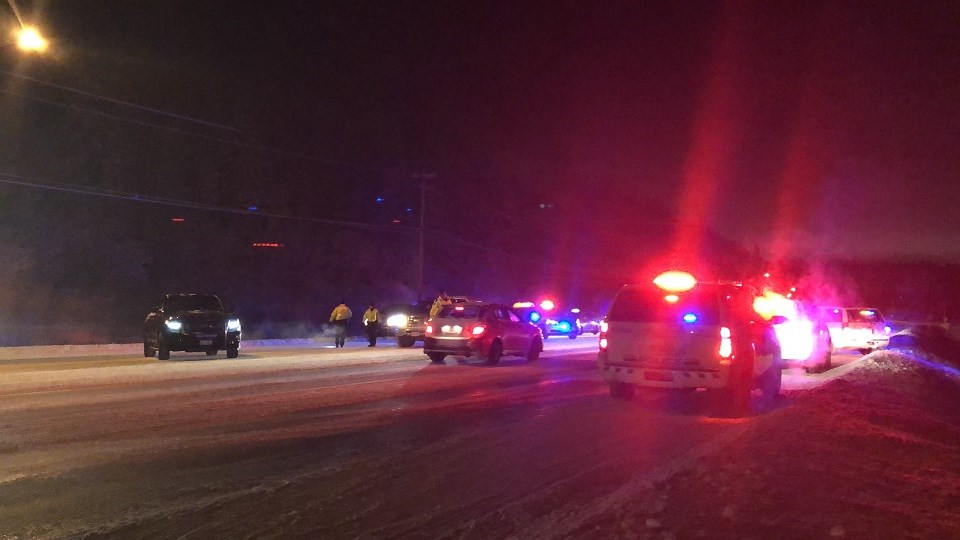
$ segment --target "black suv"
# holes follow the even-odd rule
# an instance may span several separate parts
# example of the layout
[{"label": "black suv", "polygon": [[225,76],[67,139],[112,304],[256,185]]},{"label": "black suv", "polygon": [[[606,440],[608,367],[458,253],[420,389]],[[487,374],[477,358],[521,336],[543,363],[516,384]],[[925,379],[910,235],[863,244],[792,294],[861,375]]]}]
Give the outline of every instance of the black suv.
[{"label": "black suv", "polygon": [[226,350],[228,358],[237,358],[240,345],[241,333],[240,320],[228,313],[217,296],[202,294],[167,294],[161,305],[151,310],[144,322],[144,357],[153,357],[155,353],[160,360],[169,360],[171,351],[199,352],[204,351],[209,356],[216,355],[219,350]]}]

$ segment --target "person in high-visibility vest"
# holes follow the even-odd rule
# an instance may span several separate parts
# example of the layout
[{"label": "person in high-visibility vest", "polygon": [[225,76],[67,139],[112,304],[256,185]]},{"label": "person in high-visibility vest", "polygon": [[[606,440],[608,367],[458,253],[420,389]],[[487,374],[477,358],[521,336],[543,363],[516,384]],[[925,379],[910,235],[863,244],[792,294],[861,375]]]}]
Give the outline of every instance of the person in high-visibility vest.
[{"label": "person in high-visibility vest", "polygon": [[339,305],[335,307],[328,320],[333,324],[335,332],[335,347],[344,347],[346,331],[349,320],[352,316],[352,312],[346,304],[344,300]]},{"label": "person in high-visibility vest", "polygon": [[435,318],[439,313],[441,309],[444,305],[452,304],[452,301],[446,293],[445,291],[441,291],[437,299],[435,299],[431,307],[429,314],[430,318]]},{"label": "person in high-visibility vest", "polygon": [[376,346],[377,336],[379,325],[379,311],[372,302],[363,315],[363,323],[366,329],[370,348]]}]

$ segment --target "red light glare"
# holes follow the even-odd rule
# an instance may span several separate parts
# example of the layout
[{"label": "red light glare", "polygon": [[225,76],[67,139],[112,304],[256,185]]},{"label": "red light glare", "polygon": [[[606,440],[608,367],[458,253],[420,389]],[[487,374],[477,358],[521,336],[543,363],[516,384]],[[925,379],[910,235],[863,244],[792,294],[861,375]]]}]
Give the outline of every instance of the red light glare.
[{"label": "red light glare", "polygon": [[171,218],[171,221],[175,223],[181,223],[185,222],[185,218],[179,217],[173,217],[175,218]]},{"label": "red light glare", "polygon": [[553,310],[555,307],[555,303],[551,300],[547,299],[540,302],[540,306],[543,310],[548,311]]},{"label": "red light glare", "polygon": [[251,247],[258,248],[281,248],[285,245],[281,243],[261,243],[253,243]]},{"label": "red light glare", "polygon": [[485,326],[481,325],[477,325],[472,329],[472,333],[474,336],[478,336],[484,333],[485,331]]}]

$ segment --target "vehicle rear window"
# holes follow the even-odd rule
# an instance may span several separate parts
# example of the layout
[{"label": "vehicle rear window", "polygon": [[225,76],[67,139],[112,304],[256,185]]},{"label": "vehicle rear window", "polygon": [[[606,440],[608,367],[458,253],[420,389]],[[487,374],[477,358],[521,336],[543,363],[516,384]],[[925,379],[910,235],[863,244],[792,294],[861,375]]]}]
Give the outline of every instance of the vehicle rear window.
[{"label": "vehicle rear window", "polygon": [[666,301],[667,294],[660,291],[624,290],[619,294],[611,307],[608,317],[609,321],[657,323],[720,324],[720,298],[714,291],[692,291],[679,295],[679,300],[673,303]]},{"label": "vehicle rear window", "polygon": [[190,295],[192,296],[175,296],[167,297],[164,301],[164,309],[167,311],[197,311],[201,310],[218,311],[223,311],[222,304],[216,296]]},{"label": "vehicle rear window", "polygon": [[884,320],[878,311],[867,309],[847,309],[848,322],[853,323],[869,323],[873,324],[882,322]]},{"label": "vehicle rear window", "polygon": [[441,309],[438,315],[439,318],[451,318],[474,319],[478,319],[483,315],[484,309],[480,306],[449,305],[445,305]]}]

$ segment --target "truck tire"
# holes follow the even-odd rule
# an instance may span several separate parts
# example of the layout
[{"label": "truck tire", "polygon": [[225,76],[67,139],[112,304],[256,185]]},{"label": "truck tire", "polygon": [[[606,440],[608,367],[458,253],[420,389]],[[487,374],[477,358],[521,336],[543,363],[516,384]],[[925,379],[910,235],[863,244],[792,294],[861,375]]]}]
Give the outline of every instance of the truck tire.
[{"label": "truck tire", "polygon": [[407,348],[412,347],[415,343],[415,339],[410,336],[399,336],[397,339],[397,343],[399,347],[403,348]]},{"label": "truck tire", "polygon": [[442,363],[447,355],[445,353],[433,352],[427,354],[430,359],[432,363]]},{"label": "truck tire", "polygon": [[170,350],[164,339],[162,337],[158,337],[157,344],[158,342],[157,357],[160,360],[170,360]]},{"label": "truck tire", "polygon": [[491,366],[497,364],[502,356],[503,352],[502,344],[499,339],[495,339],[491,345],[487,355],[486,364]]}]

